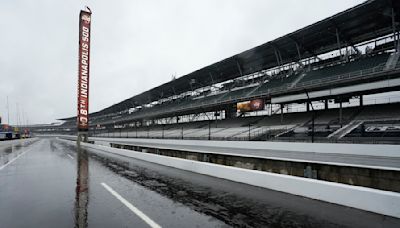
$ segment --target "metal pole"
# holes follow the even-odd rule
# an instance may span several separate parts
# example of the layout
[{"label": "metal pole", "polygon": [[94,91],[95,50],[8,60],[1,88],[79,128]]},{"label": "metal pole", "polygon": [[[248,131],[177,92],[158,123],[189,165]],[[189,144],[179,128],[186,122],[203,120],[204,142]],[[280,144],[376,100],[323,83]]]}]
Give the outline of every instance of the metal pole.
[{"label": "metal pole", "polygon": [[10,125],[9,114],[9,104],[8,95],[7,97],[7,113],[8,115],[7,124]]}]

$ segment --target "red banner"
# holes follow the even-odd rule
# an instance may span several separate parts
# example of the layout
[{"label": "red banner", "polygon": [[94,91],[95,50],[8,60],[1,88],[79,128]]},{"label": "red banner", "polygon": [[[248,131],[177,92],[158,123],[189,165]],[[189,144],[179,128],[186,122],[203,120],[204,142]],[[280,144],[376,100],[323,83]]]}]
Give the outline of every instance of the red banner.
[{"label": "red banner", "polygon": [[90,52],[90,34],[91,16],[91,12],[82,11],[80,12],[79,33],[79,58],[78,81],[78,111],[77,120],[78,130],[88,130],[89,116],[89,74]]}]

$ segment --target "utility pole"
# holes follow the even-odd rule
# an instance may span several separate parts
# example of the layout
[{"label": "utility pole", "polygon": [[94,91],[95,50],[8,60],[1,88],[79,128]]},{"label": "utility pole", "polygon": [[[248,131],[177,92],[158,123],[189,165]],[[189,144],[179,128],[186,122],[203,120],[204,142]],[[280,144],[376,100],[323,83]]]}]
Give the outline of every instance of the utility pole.
[{"label": "utility pole", "polygon": [[19,126],[20,125],[20,121],[18,120],[20,120],[19,113],[19,106],[17,101],[16,106],[16,125]]},{"label": "utility pole", "polygon": [[10,121],[9,116],[10,115],[9,112],[9,104],[8,95],[7,98],[7,124],[10,125]]}]

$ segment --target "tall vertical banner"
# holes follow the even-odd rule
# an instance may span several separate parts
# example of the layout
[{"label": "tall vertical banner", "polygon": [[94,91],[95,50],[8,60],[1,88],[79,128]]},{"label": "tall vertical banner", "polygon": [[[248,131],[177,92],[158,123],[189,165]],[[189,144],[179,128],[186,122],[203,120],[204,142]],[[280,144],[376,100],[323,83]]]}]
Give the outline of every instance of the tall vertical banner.
[{"label": "tall vertical banner", "polygon": [[78,107],[77,123],[79,131],[87,131],[89,122],[89,88],[90,50],[90,46],[91,16],[91,12],[81,11],[79,19],[79,53],[78,86]]}]

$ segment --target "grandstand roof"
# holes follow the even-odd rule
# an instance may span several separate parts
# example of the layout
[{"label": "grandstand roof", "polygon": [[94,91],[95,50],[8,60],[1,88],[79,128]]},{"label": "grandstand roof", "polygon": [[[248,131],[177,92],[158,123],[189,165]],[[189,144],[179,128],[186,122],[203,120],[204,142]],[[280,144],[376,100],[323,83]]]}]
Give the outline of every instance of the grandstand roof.
[{"label": "grandstand roof", "polygon": [[[281,37],[213,64],[200,69],[125,100],[102,110],[90,115],[100,115],[122,111],[129,108],[149,103],[153,101],[179,94],[198,88],[210,85],[232,79],[266,69],[272,68],[286,63],[295,62],[302,59],[314,56],[338,49],[338,45],[336,33],[338,31],[341,46],[356,44],[392,33],[392,24],[391,11],[393,7],[396,11],[397,16],[396,21],[399,21],[398,15],[400,15],[400,2],[395,0],[369,0],[352,8]],[[276,52],[280,52],[282,62],[278,63],[276,56]],[[195,83],[191,83],[194,79]],[[299,57],[298,49],[300,53]]]}]

